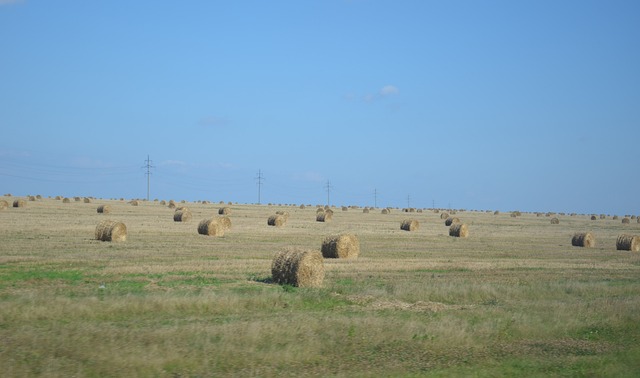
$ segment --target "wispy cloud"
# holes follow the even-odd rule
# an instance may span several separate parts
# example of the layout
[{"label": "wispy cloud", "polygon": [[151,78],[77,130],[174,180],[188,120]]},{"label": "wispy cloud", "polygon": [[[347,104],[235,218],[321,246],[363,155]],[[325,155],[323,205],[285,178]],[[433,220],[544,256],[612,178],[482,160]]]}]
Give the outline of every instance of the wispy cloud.
[{"label": "wispy cloud", "polygon": [[[400,91],[398,87],[394,85],[385,85],[380,89],[376,92],[371,93],[367,93],[361,96],[362,101],[369,103],[382,99],[398,95]],[[345,99],[350,101],[358,97],[353,94],[349,93],[350,94],[345,95]]]}]

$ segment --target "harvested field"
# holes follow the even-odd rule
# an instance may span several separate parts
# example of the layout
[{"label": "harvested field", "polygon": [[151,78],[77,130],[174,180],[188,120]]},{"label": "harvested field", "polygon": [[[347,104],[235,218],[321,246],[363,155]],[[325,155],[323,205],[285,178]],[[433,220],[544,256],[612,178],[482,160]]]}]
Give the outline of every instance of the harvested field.
[{"label": "harvested field", "polygon": [[[106,217],[96,212],[96,206],[43,198],[18,209],[11,207],[0,212],[0,341],[0,363],[4,376],[363,376],[639,376],[640,346],[640,253],[616,249],[619,235],[640,235],[640,223],[608,219],[590,221],[590,215],[558,216],[560,224],[527,212],[512,218],[510,212],[458,211],[473,233],[466,239],[450,237],[438,212],[411,213],[421,226],[417,232],[406,232],[397,227],[408,215],[398,210],[382,215],[379,208],[367,214],[357,211],[341,212],[326,225],[315,221],[316,207],[288,207],[289,217],[285,228],[266,227],[265,220],[277,210],[269,206],[233,204],[233,229],[220,238],[198,235],[195,223],[174,222],[172,209],[158,203],[142,201],[135,208],[125,201],[94,199],[97,203],[108,205],[127,228],[126,243],[112,243],[95,240],[96,225]],[[272,271],[274,254],[291,246],[318,252],[325,238],[349,232],[358,236],[360,253],[357,259],[324,258],[322,287],[300,287],[276,284]],[[222,223],[211,204],[187,202],[195,220],[210,219]],[[598,241],[589,248],[574,248],[571,237],[588,230]]]}]

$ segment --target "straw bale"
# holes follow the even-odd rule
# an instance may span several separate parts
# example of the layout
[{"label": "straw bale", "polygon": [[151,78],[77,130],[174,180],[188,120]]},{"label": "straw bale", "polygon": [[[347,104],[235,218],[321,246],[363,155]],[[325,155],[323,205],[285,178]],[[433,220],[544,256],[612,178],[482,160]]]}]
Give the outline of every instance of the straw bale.
[{"label": "straw bale", "polygon": [[104,220],[99,223],[96,227],[95,232],[95,239],[102,241],[121,242],[126,241],[127,235],[127,229],[124,223],[116,221],[108,220]]},{"label": "straw bale", "polygon": [[111,207],[108,205],[99,205],[97,209],[97,213],[105,214],[109,214],[111,211]]},{"label": "straw bale", "polygon": [[419,222],[416,220],[407,219],[402,222],[400,226],[401,230],[410,231],[416,231],[419,227]]},{"label": "straw bale", "polygon": [[441,220],[442,219],[446,219],[445,220],[451,216],[446,212],[442,212],[440,215]]},{"label": "straw bale", "polygon": [[560,223],[558,218],[556,217],[555,217],[551,219],[550,222],[552,224],[558,224]]},{"label": "straw bale", "polygon": [[289,212],[280,210],[278,211],[276,211],[276,215],[280,215],[284,217],[286,222],[289,218]]},{"label": "straw bale", "polygon": [[318,213],[316,217],[316,221],[319,222],[328,222],[332,221],[332,217],[333,213],[331,212],[325,212],[321,213]]},{"label": "straw bale", "polygon": [[294,247],[288,247],[283,250],[275,254],[272,263],[272,278],[275,283],[282,284],[286,284],[298,287],[321,287],[324,279],[325,274],[322,255],[320,251],[306,250]]},{"label": "straw bale", "polygon": [[353,234],[344,233],[339,235],[329,236],[324,239],[321,248],[322,255],[326,258],[335,258],[356,259],[360,252],[360,245],[358,237]]},{"label": "straw bale", "polygon": [[192,214],[191,212],[188,208],[184,207],[180,209],[177,209],[174,213],[173,220],[176,222],[187,222],[192,219]]},{"label": "straw bale", "polygon": [[276,215],[272,215],[268,218],[267,223],[270,226],[281,227],[285,225],[287,221],[287,220],[284,216],[279,214],[274,214]]},{"label": "straw bale", "polygon": [[9,203],[5,200],[0,200],[0,210],[4,210],[8,208],[9,207]]},{"label": "straw bale", "polygon": [[575,233],[572,239],[572,246],[576,246],[580,247],[591,248],[595,247],[596,242],[595,238],[592,233],[588,232],[584,233]]},{"label": "straw bale", "polygon": [[640,236],[623,234],[618,236],[616,243],[617,250],[623,250],[636,252],[640,251]]},{"label": "straw bale", "polygon": [[201,221],[198,226],[198,233],[202,235],[213,236],[224,236],[224,231],[225,231],[224,227],[220,221],[216,218],[209,218]]},{"label": "straw bale", "polygon": [[469,234],[467,225],[462,223],[455,223],[450,226],[449,233],[449,235],[455,237],[468,237],[468,233]]},{"label": "straw bale", "polygon": [[218,218],[219,223],[221,224],[225,231],[230,230],[232,226],[232,222],[230,217],[228,216],[222,216]]},{"label": "straw bale", "polygon": [[15,201],[14,199],[13,206],[14,208],[21,207],[26,207],[26,203],[28,203],[23,199],[16,199]]},{"label": "straw bale", "polygon": [[231,208],[227,207],[221,207],[223,208],[219,208],[218,213],[220,215],[230,215],[231,213]]},{"label": "straw bale", "polygon": [[456,217],[448,217],[445,221],[445,226],[450,226],[454,223],[460,223],[460,219]]},{"label": "straw bale", "polygon": [[622,219],[621,223],[624,224],[630,224],[630,218],[626,217]]}]

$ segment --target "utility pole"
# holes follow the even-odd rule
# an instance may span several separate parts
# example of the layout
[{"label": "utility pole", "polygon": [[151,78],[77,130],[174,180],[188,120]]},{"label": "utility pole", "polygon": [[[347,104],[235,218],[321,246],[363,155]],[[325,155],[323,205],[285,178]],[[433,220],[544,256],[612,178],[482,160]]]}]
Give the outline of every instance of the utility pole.
[{"label": "utility pole", "polygon": [[262,182],[265,178],[262,176],[261,171],[260,169],[257,176],[255,179],[257,180],[258,190],[258,203],[260,206],[261,202],[261,188]]},{"label": "utility pole", "polygon": [[408,195],[407,198],[407,208],[411,208],[410,203],[410,195]]},{"label": "utility pole", "polygon": [[432,200],[432,209],[435,209],[435,200]]},{"label": "utility pole", "polygon": [[332,187],[329,180],[328,179],[326,184],[327,196],[327,205],[330,206],[330,191]]},{"label": "utility pole", "polygon": [[148,155],[146,161],[145,159],[145,164],[146,165],[141,168],[146,168],[147,184],[147,201],[149,201],[150,197],[150,181],[151,169],[156,167],[151,165],[152,163]]}]

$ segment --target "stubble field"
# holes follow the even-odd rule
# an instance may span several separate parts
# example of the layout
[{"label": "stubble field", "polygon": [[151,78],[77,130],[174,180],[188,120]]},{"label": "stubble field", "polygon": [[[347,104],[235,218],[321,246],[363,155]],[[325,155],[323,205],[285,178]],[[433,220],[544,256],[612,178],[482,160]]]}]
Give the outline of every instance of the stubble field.
[{"label": "stubble field", "polygon": [[[194,377],[223,376],[332,376],[355,377],[402,376],[596,376],[635,377],[640,375],[640,252],[616,251],[616,237],[623,233],[640,235],[640,226],[635,219],[628,225],[610,217],[593,221],[586,215],[556,215],[561,223],[551,224],[550,217],[527,214],[514,218],[505,213],[459,211],[454,215],[469,226],[469,238],[452,238],[438,212],[404,213],[395,208],[390,214],[351,208],[346,212],[337,207],[331,223],[316,222],[316,206],[230,205],[232,226],[223,237],[209,237],[197,234],[198,221],[217,215],[220,204],[186,203],[194,215],[188,223],[173,222],[173,210],[153,200],[133,206],[125,201],[92,199],[91,203],[42,199],[27,202],[26,207],[12,208],[13,197],[3,197],[11,207],[0,211],[0,365],[3,376],[83,376],[106,377],[139,376]],[[325,236],[353,232],[360,240],[361,254],[356,260],[324,259],[325,275],[323,288],[315,289],[275,285],[270,282],[272,255],[288,246],[319,249]],[[94,240],[95,225],[106,218],[126,223],[128,239],[120,244]],[[590,231],[596,236],[596,248],[572,247],[573,233]],[[290,212],[289,221],[281,228],[267,226],[267,218],[279,209]],[[421,222],[418,231],[400,231],[400,223],[408,218]],[[111,214],[97,214],[97,206],[109,203]]]}]

